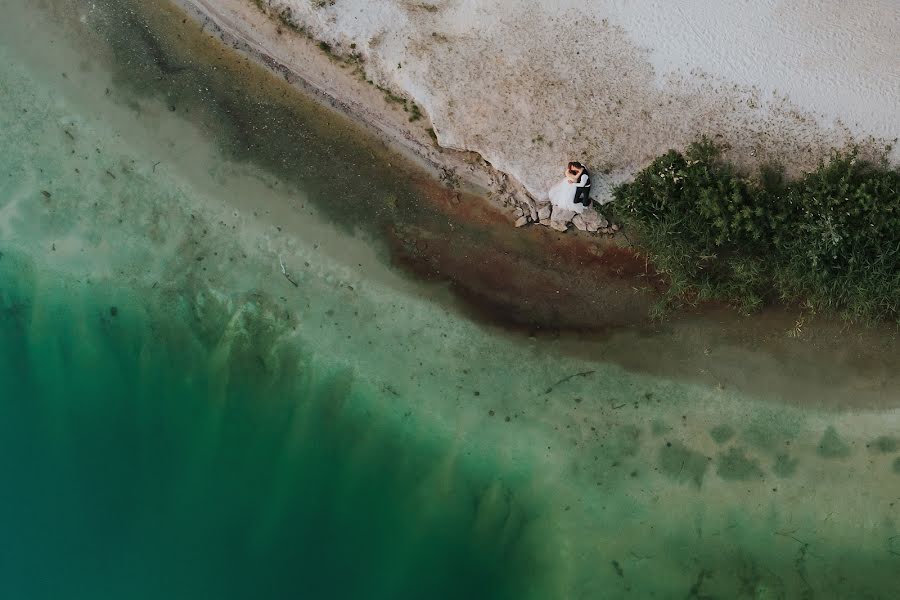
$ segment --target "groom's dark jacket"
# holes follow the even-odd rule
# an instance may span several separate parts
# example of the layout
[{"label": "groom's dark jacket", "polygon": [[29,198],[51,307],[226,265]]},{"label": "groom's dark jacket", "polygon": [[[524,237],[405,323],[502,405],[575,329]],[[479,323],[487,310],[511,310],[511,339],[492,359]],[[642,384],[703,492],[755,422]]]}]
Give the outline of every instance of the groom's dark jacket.
[{"label": "groom's dark jacket", "polygon": [[590,206],[591,179],[587,169],[584,169],[576,185],[577,186],[574,201],[576,204],[580,203],[587,207]]}]

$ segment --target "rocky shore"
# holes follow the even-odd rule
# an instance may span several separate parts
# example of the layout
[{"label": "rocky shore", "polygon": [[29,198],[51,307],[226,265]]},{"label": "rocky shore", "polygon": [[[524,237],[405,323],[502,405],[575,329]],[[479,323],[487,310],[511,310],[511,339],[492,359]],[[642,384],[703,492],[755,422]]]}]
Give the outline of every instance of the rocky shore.
[{"label": "rocky shore", "polygon": [[570,225],[581,231],[592,233],[613,234],[619,231],[619,225],[612,223],[607,219],[594,207],[580,214],[554,206],[548,203],[528,207],[528,211],[521,206],[515,208],[514,213],[517,218],[514,224],[517,228],[530,224],[540,224],[560,232],[566,232]]}]

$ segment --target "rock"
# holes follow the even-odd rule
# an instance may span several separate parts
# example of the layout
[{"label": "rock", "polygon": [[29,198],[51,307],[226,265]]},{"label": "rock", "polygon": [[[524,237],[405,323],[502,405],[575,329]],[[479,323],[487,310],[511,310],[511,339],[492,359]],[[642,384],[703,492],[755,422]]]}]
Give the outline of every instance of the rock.
[{"label": "rock", "polygon": [[619,225],[615,224],[614,223],[611,227],[612,231],[615,232],[619,231],[620,229]]},{"label": "rock", "polygon": [[587,231],[587,226],[584,220],[580,214],[576,214],[572,219],[572,224],[579,230],[583,231]]},{"label": "rock", "polygon": [[551,220],[548,225],[553,229],[560,232],[566,232],[568,228],[568,223],[563,221]]},{"label": "rock", "polygon": [[574,211],[562,209],[558,207],[553,207],[551,217],[550,217],[552,221],[556,221],[564,223],[568,223],[573,219],[576,214]]},{"label": "rock", "polygon": [[525,213],[523,209],[520,207],[516,207],[514,210],[514,214],[518,217],[522,217]]},{"label": "rock", "polygon": [[549,226],[551,222],[548,217],[547,219],[540,219],[538,222],[540,225]]},{"label": "rock", "polygon": [[519,228],[527,224],[529,219],[525,216],[520,216],[515,222],[515,227]]},{"label": "rock", "polygon": [[551,217],[552,211],[552,206],[550,204],[546,204],[539,206],[537,212],[539,221],[542,221]]},{"label": "rock", "polygon": [[516,198],[525,215],[531,217],[531,221],[535,222],[539,221],[537,205],[533,198],[526,194],[518,194]]},{"label": "rock", "polygon": [[598,212],[594,210],[586,210],[581,215],[586,227],[587,231],[596,232],[601,229],[608,227],[609,225],[608,221]]}]

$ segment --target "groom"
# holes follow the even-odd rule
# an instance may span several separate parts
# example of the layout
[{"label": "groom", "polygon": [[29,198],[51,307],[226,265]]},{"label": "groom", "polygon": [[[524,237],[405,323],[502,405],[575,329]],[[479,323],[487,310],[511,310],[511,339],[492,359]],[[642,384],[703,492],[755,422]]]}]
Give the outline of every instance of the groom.
[{"label": "groom", "polygon": [[584,166],[579,161],[573,161],[568,163],[567,172],[568,177],[576,186],[575,196],[572,202],[589,207],[591,203],[590,195],[591,187],[591,182],[590,175]]}]

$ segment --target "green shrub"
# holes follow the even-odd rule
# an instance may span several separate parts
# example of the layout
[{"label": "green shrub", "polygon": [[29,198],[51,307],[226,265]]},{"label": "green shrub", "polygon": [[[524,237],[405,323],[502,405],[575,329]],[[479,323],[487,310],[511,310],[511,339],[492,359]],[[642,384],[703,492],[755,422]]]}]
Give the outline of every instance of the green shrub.
[{"label": "green shrub", "polygon": [[619,214],[637,232],[638,242],[659,270],[672,280],[666,303],[713,299],[728,301],[748,311],[777,300],[789,303],[803,302],[812,308],[836,311],[858,320],[889,319],[900,320],[900,172],[883,162],[878,164],[861,160],[855,151],[833,154],[831,159],[797,181],[785,182],[778,169],[766,166],[754,180],[741,176],[721,159],[719,148],[705,139],[689,146],[684,154],[671,150],[636,175],[633,182],[618,186],[613,192]]}]

